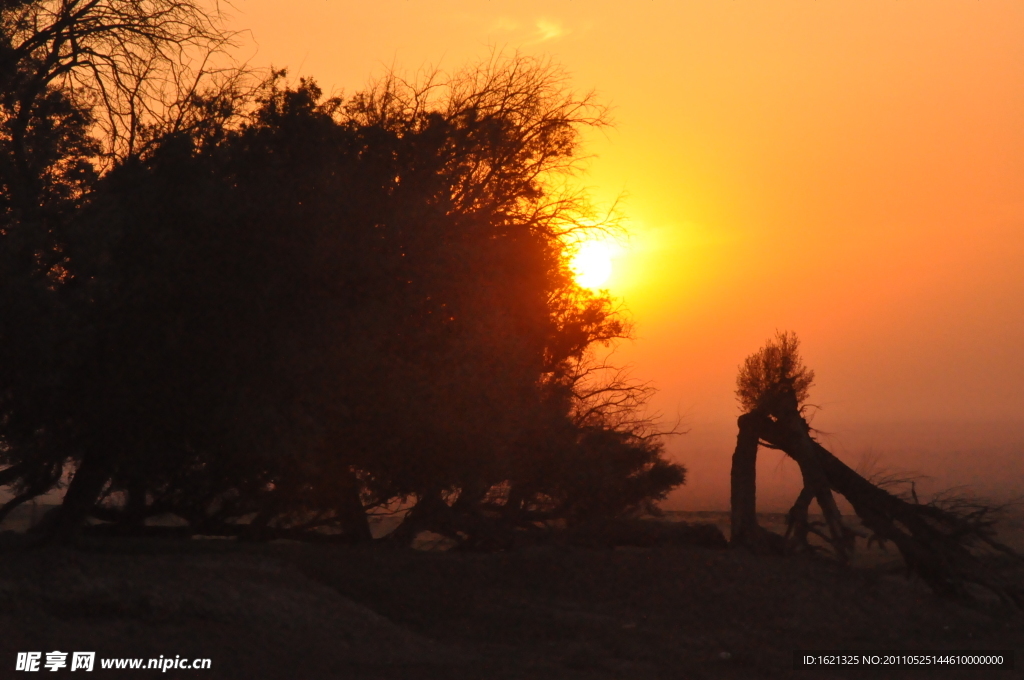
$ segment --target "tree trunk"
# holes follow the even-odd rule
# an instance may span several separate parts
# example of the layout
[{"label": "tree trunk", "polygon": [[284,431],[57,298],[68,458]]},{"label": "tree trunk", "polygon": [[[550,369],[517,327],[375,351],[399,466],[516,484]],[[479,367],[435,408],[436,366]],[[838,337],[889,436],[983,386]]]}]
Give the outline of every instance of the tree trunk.
[{"label": "tree trunk", "polygon": [[4,520],[8,514],[20,505],[35,498],[51,489],[59,477],[51,470],[47,472],[45,468],[33,470],[24,463],[20,463],[0,472],[0,487],[16,481],[21,477],[23,491],[0,507],[0,523]]},{"label": "tree trunk", "polygon": [[27,472],[28,467],[26,463],[18,463],[0,471],[0,486],[5,486],[13,483],[16,481]]},{"label": "tree trunk", "polygon": [[361,499],[359,481],[350,471],[348,482],[341,491],[342,496],[339,510],[343,517],[343,526],[345,531],[350,533],[355,543],[371,543],[373,538],[367,515]]},{"label": "tree trunk", "polygon": [[731,513],[730,544],[738,546],[743,546],[756,553],[777,553],[782,551],[782,544],[779,537],[758,524],[756,512],[756,459],[759,442],[758,422],[760,417],[752,412],[740,416],[738,420],[739,433],[732,460],[731,477]]},{"label": "tree trunk", "polygon": [[128,496],[126,505],[124,510],[125,514],[124,522],[130,526],[137,527],[144,526],[147,515],[147,489],[144,482],[138,478],[130,482],[127,491]]},{"label": "tree trunk", "polygon": [[[775,421],[762,422],[761,432],[778,431],[782,436],[777,435],[778,441],[769,442],[782,449],[799,464],[803,480],[804,488],[793,509],[797,511],[797,521],[802,520],[805,528],[810,531],[807,515],[811,496],[817,500],[828,530],[828,536],[822,535],[833,547],[842,562],[848,562],[851,535],[843,524],[841,514],[835,502],[830,482],[823,468],[819,453],[820,446],[810,437],[808,425],[794,407],[789,413]],[[807,532],[803,531],[804,546]],[[791,534],[787,528],[787,537]]]},{"label": "tree trunk", "polygon": [[63,501],[55,513],[48,513],[32,531],[43,534],[44,539],[66,544],[73,542],[86,518],[90,514],[110,476],[108,467],[102,459],[84,456],[68,488]]},{"label": "tree trunk", "polygon": [[756,423],[752,414],[744,414],[737,419],[739,429],[736,445],[732,459],[731,476],[731,516],[730,539],[732,543],[742,544],[754,532],[759,528],[756,515],[756,461],[759,439]]},{"label": "tree trunk", "polygon": [[787,532],[785,537],[787,545],[787,551],[797,551],[808,546],[808,536],[810,529],[808,514],[809,506],[815,495],[814,489],[804,486],[794,505],[787,514]]},{"label": "tree trunk", "polygon": [[431,489],[423,493],[407,513],[398,527],[388,535],[388,540],[404,546],[409,546],[421,531],[436,528],[437,524],[444,523],[450,513],[450,507],[442,500],[440,489]]}]

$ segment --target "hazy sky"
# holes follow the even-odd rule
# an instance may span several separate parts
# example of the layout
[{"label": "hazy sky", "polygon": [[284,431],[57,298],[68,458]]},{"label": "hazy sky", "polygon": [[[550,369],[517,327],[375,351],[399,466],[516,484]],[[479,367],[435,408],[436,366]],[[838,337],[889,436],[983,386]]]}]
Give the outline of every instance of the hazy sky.
[{"label": "hazy sky", "polygon": [[[637,339],[616,354],[641,379],[653,381],[661,390],[655,406],[670,417],[680,414],[691,433],[670,443],[671,454],[691,467],[691,482],[671,499],[678,507],[724,506],[736,408],[732,392],[737,365],[778,329],[796,331],[818,379],[811,400],[823,407],[815,419],[837,451],[853,465],[881,456],[883,465],[909,466],[940,479],[1024,491],[1024,1],[908,0],[840,2],[707,0],[501,2],[497,1],[379,0],[375,2],[234,0],[232,27],[251,29],[255,65],[289,66],[292,76],[313,75],[327,92],[354,92],[390,64],[410,72],[433,65],[452,70],[497,48],[550,57],[568,70],[580,91],[593,89],[613,110],[615,129],[590,136],[587,151],[595,155],[583,180],[600,202],[625,195],[623,209],[634,237],[616,262],[609,289],[626,303],[637,325]],[[796,471],[773,455],[763,456],[765,498],[789,503]]]}]

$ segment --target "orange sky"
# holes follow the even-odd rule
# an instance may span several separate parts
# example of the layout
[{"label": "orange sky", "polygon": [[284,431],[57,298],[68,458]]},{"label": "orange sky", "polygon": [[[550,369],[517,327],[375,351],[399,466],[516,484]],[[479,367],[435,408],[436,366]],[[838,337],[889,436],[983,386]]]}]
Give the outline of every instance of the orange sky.
[{"label": "orange sky", "polygon": [[[691,468],[691,482],[671,498],[672,506],[725,508],[732,421],[738,413],[732,394],[736,366],[777,329],[795,330],[803,341],[805,359],[819,376],[811,399],[823,407],[813,423],[830,433],[831,446],[853,465],[870,460],[934,475],[936,484],[970,482],[985,490],[1024,492],[1024,60],[1024,2],[1008,1],[876,0],[849,2],[703,0],[667,2],[378,0],[374,2],[234,0],[231,26],[251,29],[255,65],[289,66],[292,75],[313,75],[327,91],[353,92],[389,64],[412,71],[431,64],[451,69],[488,54],[491,46],[551,57],[566,68],[580,90],[594,89],[613,109],[616,129],[591,136],[588,150],[596,155],[584,180],[601,202],[625,193],[624,211],[634,234],[610,281],[611,292],[624,300],[637,324],[637,340],[616,353],[640,379],[653,380],[661,390],[655,406],[670,417],[680,414],[691,433],[670,443],[671,454]],[[763,456],[764,506],[789,505],[796,471],[773,453]]]}]

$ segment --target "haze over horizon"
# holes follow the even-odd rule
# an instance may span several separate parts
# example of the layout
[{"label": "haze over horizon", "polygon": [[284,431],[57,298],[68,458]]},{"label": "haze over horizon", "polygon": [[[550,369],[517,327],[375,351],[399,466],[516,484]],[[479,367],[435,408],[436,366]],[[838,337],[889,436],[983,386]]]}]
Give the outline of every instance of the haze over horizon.
[{"label": "haze over horizon", "polygon": [[[252,64],[290,68],[290,77],[313,76],[326,92],[354,93],[389,65],[413,75],[431,65],[453,71],[498,49],[551,58],[566,69],[576,89],[595,89],[601,102],[611,105],[615,128],[591,136],[586,151],[594,156],[581,180],[605,206],[622,196],[622,212],[633,235],[614,262],[608,288],[631,311],[637,338],[618,347],[614,359],[661,390],[651,405],[690,432],[669,442],[671,455],[690,469],[689,482],[670,497],[667,508],[718,509],[728,506],[728,471],[738,410],[733,395],[736,367],[779,329],[799,333],[806,363],[818,374],[811,401],[822,407],[813,420],[834,452],[852,465],[899,468],[930,476],[934,489],[963,483],[998,497],[1021,493],[1024,483],[1024,125],[1024,3],[866,2],[844,5],[790,1],[762,4],[703,1],[626,6],[610,2],[383,2],[368,4],[297,0],[285,12],[271,0],[237,0],[229,10],[232,28],[251,30]],[[775,451],[761,454],[761,508],[782,509],[791,504],[798,475]]]}]

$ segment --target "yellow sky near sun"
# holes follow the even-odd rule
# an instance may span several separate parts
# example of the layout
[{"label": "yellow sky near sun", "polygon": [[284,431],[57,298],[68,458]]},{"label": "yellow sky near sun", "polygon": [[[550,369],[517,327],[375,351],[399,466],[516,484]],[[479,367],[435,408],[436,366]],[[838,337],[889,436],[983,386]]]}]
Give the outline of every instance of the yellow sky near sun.
[{"label": "yellow sky near sun", "polygon": [[[732,394],[736,366],[778,328],[799,333],[808,362],[819,375],[813,399],[824,407],[817,424],[874,446],[860,423],[1024,421],[1024,34],[1024,4],[1018,0],[860,0],[853,2],[687,0],[678,2],[381,0],[377,2],[234,0],[232,26],[250,29],[259,48],[252,63],[290,67],[293,75],[313,75],[327,91],[353,92],[389,64],[412,71],[431,65],[454,69],[496,47],[550,57],[565,67],[580,90],[594,89],[612,107],[615,129],[588,134],[588,173],[581,179],[606,206],[623,195],[622,211],[632,236],[615,255],[606,286],[625,301],[636,322],[637,340],[618,349],[618,358],[662,389],[655,405],[670,416],[680,413],[693,434],[670,445],[695,474],[720,475],[729,452],[728,421],[737,414]],[[709,453],[692,449],[706,439]]]}]

